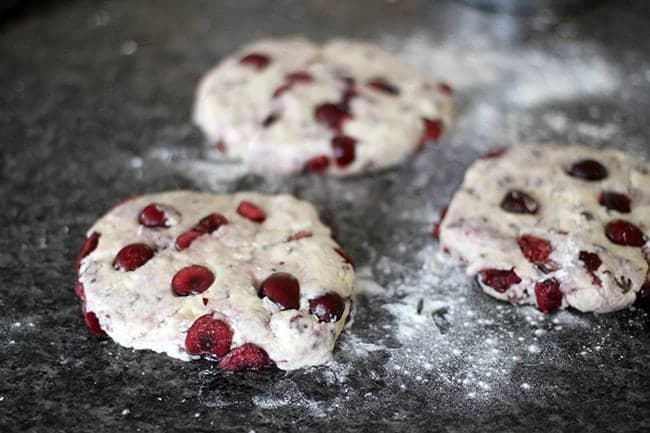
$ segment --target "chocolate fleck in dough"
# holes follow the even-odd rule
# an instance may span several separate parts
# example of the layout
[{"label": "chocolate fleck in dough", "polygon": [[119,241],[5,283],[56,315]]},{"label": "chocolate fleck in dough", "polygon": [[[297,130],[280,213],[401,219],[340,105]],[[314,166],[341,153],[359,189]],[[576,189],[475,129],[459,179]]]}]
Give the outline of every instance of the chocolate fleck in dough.
[{"label": "chocolate fleck in dough", "polygon": [[597,149],[581,146],[529,145],[510,148],[491,153],[473,163],[466,173],[463,184],[454,196],[442,221],[439,234],[441,246],[451,257],[467,265],[467,274],[474,275],[485,292],[495,297],[517,304],[534,304],[544,312],[571,306],[581,311],[608,312],[621,309],[633,304],[647,277],[650,251],[650,172],[647,166],[618,151]]},{"label": "chocolate fleck in dough", "polygon": [[79,255],[77,293],[82,300],[86,323],[97,333],[106,334],[123,346],[160,352],[186,361],[203,356],[217,360],[222,368],[231,370],[254,369],[277,365],[280,369],[289,370],[326,363],[331,359],[334,346],[350,312],[352,292],[355,286],[355,272],[350,258],[331,237],[330,229],[321,223],[313,206],[288,195],[271,196],[254,193],[223,195],[185,191],[176,191],[147,195],[129,200],[114,208],[92,226]]},{"label": "chocolate fleck in dough", "polygon": [[400,164],[419,150],[426,142],[436,140],[451,126],[453,117],[452,90],[448,84],[432,81],[376,45],[346,40],[334,40],[319,46],[301,37],[253,42],[223,61],[204,76],[198,88],[193,116],[194,121],[205,133],[209,141],[228,156],[241,159],[255,172],[297,173],[304,170],[342,176],[383,169]]}]

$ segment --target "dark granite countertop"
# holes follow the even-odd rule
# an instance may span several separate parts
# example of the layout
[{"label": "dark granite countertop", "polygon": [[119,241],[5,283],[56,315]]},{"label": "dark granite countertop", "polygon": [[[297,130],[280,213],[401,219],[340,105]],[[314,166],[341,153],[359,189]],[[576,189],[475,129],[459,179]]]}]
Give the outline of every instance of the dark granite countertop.
[{"label": "dark granite countertop", "polygon": [[[285,0],[159,1],[63,2],[38,15],[27,15],[0,28],[0,246],[0,432],[327,431],[650,432],[650,319],[639,307],[605,316],[566,311],[546,317],[530,307],[515,308],[484,296],[460,270],[439,264],[429,230],[439,208],[449,199],[468,164],[487,149],[524,140],[572,142],[620,148],[647,160],[650,156],[650,7],[646,1],[608,1],[563,19],[546,15],[523,19],[486,13],[456,1],[411,0],[339,2]],[[363,275],[355,322],[341,339],[332,365],[292,372],[221,373],[208,361],[186,363],[145,351],[135,352],[89,334],[73,292],[74,257],[87,228],[110,207],[131,195],[177,188],[229,191],[251,189],[266,192],[289,192],[314,202],[325,219],[335,225],[342,243],[354,256]],[[373,175],[342,180],[303,176],[290,179],[267,179],[243,173],[235,163],[203,159],[203,137],[188,121],[195,84],[205,70],[242,43],[261,37],[299,33],[318,40],[340,35],[377,41],[431,72],[438,70],[458,89],[460,114],[457,131],[401,168]]]}]

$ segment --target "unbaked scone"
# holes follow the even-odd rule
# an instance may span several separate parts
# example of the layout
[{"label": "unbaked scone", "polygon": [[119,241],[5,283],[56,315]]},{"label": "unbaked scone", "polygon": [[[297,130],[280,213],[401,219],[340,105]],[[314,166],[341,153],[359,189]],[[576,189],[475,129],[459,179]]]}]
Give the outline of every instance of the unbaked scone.
[{"label": "unbaked scone", "polygon": [[186,191],[175,191],[136,197],[115,207],[93,225],[79,254],[77,293],[82,300],[86,323],[97,333],[104,333],[123,346],[166,353],[175,358],[190,360],[203,356],[219,360],[220,367],[231,370],[263,368],[274,364],[285,370],[322,364],[330,360],[335,343],[350,313],[352,292],[355,286],[355,272],[350,258],[331,237],[330,229],[321,223],[313,206],[288,195],[270,196],[253,193],[223,195]]},{"label": "unbaked scone", "polygon": [[468,274],[475,275],[483,290],[492,296],[518,304],[534,304],[545,313],[560,308],[572,307],[582,311],[607,312],[621,309],[634,303],[647,278],[650,253],[650,173],[646,165],[618,151],[597,149],[581,146],[529,145],[514,147],[491,153],[473,163],[466,173],[463,184],[454,196],[442,221],[439,232],[441,247],[452,257],[466,264]]},{"label": "unbaked scone", "polygon": [[198,87],[193,114],[194,121],[205,133],[209,141],[228,156],[241,159],[255,172],[296,173],[304,170],[335,175],[347,175],[378,170],[399,164],[410,157],[428,141],[438,139],[452,123],[452,90],[447,84],[433,81],[379,47],[371,44],[346,40],[334,40],[319,46],[301,37],[260,41],[249,44],[221,62],[204,76]]}]

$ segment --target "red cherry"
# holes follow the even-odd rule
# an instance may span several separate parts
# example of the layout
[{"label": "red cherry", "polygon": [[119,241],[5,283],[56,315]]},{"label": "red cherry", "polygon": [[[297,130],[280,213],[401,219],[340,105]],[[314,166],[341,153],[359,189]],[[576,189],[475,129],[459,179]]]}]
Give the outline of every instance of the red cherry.
[{"label": "red cherry", "polygon": [[176,239],[175,244],[176,250],[181,251],[187,249],[195,239],[202,235],[203,233],[195,230],[191,230],[180,234]]},{"label": "red cherry", "polygon": [[325,103],[315,107],[314,115],[317,121],[324,124],[329,128],[337,130],[340,130],[343,123],[350,115],[338,105],[331,103]]},{"label": "red cherry", "polygon": [[215,145],[218,151],[222,153],[226,153],[227,148],[225,143],[223,139],[220,139]]},{"label": "red cherry", "polygon": [[399,95],[399,88],[391,83],[385,79],[381,78],[377,78],[367,82],[368,86],[378,91],[392,95]]},{"label": "red cherry", "polygon": [[561,307],[563,295],[559,288],[561,284],[554,278],[536,283],[535,290],[538,308],[545,313],[549,313]]},{"label": "red cherry", "polygon": [[599,162],[591,159],[586,159],[575,162],[566,173],[570,176],[589,181],[598,181],[608,177],[608,170]]},{"label": "red cherry", "polygon": [[287,242],[296,241],[300,239],[311,237],[313,235],[312,232],[306,231],[299,231],[290,236],[287,240]]},{"label": "red cherry", "polygon": [[135,244],[130,244],[122,248],[118,253],[113,263],[114,269],[124,271],[132,271],[142,266],[154,256],[154,250],[146,244],[140,243],[133,243]]},{"label": "red cherry", "polygon": [[542,265],[546,263],[552,251],[551,243],[548,240],[534,236],[525,234],[519,237],[517,241],[520,248],[524,256],[531,262],[537,265]]},{"label": "red cherry", "polygon": [[267,297],[279,306],[282,310],[291,309],[298,309],[300,304],[300,288],[298,280],[291,274],[283,272],[277,272],[266,278],[261,284],[259,293],[260,297]]},{"label": "red cherry", "polygon": [[420,139],[420,142],[422,145],[430,141],[435,141],[440,138],[444,131],[444,125],[441,120],[435,119],[436,120],[424,118],[423,120],[424,126],[423,132]]},{"label": "red cherry", "polygon": [[285,81],[292,84],[301,83],[310,83],[314,81],[313,76],[309,73],[305,71],[296,71],[291,73],[290,73],[285,76]]},{"label": "red cherry", "polygon": [[201,219],[197,225],[195,226],[193,230],[202,234],[205,233],[211,233],[215,231],[223,225],[228,224],[228,220],[222,215],[218,213],[213,213]]},{"label": "red cherry", "polygon": [[345,262],[349,264],[354,268],[355,268],[355,265],[351,257],[347,252],[340,248],[334,248],[335,251],[343,258]]},{"label": "red cherry", "polygon": [[599,196],[599,204],[606,207],[609,210],[615,210],[621,213],[629,213],[631,210],[631,201],[630,197],[625,194],[608,191],[602,191]]},{"label": "red cherry", "polygon": [[444,94],[447,95],[451,95],[454,93],[454,89],[448,84],[443,82],[439,82],[441,83],[438,83],[438,88],[439,92]]},{"label": "red cherry", "polygon": [[290,84],[285,84],[287,83],[283,84],[274,90],[273,95],[272,93],[272,98],[277,98],[290,89],[293,86]]},{"label": "red cherry", "polygon": [[505,154],[507,150],[507,148],[499,148],[494,150],[487,153],[480,158],[483,159],[493,159],[498,158]]},{"label": "red cherry", "polygon": [[610,241],[618,245],[640,247],[645,244],[645,238],[643,233],[636,225],[621,219],[610,221],[605,227],[605,234]]},{"label": "red cherry", "polygon": [[539,208],[538,202],[525,192],[518,190],[510,190],[505,195],[500,204],[500,207],[507,212],[521,214],[535,214]]},{"label": "red cherry", "polygon": [[509,289],[512,285],[520,283],[522,281],[513,270],[485,269],[478,272],[480,273],[482,283],[493,288],[499,293],[503,293]]},{"label": "red cherry", "polygon": [[331,144],[334,152],[334,158],[338,166],[343,167],[348,165],[354,161],[355,157],[355,152],[356,140],[351,137],[343,135],[339,135],[332,138]]},{"label": "red cherry", "polygon": [[99,336],[106,336],[107,334],[103,331],[101,327],[98,319],[94,312],[87,312],[83,306],[82,309],[85,322],[88,328],[95,334]]},{"label": "red cherry", "polygon": [[309,309],[310,313],[316,315],[320,322],[336,322],[341,318],[345,310],[345,303],[341,296],[334,292],[330,292],[309,301]]},{"label": "red cherry", "polygon": [[260,347],[251,343],[247,343],[232,350],[220,360],[219,367],[225,370],[233,371],[254,370],[273,367],[274,363],[270,359],[267,353]]},{"label": "red cherry", "polygon": [[600,266],[603,263],[597,254],[585,251],[579,251],[579,258],[585,265],[588,271],[592,273],[596,271]]},{"label": "red cherry", "polygon": [[446,215],[448,210],[448,206],[445,206],[440,209],[440,214],[439,212],[440,217],[438,221],[434,223],[434,228],[432,234],[433,238],[435,239],[439,239],[440,231],[440,227]]},{"label": "red cherry", "polygon": [[237,213],[242,216],[252,221],[257,222],[263,222],[266,218],[266,213],[262,209],[250,202],[246,201],[241,201],[237,209]]},{"label": "red cherry", "polygon": [[268,66],[270,62],[270,58],[264,54],[258,53],[252,53],[247,55],[240,59],[239,63],[243,65],[250,66],[258,70],[261,70]]},{"label": "red cherry", "polygon": [[179,270],[173,277],[171,284],[172,289],[175,295],[180,296],[184,296],[200,294],[209,288],[215,280],[214,274],[206,267],[198,265],[192,265]]},{"label": "red cherry", "polygon": [[227,323],[221,320],[213,318],[211,313],[198,317],[188,330],[185,341],[185,345],[187,353],[193,355],[206,355],[214,357],[220,357],[225,355],[229,351],[232,340],[232,331]]},{"label": "red cherry", "polygon": [[321,173],[325,171],[329,167],[330,163],[329,158],[325,155],[319,155],[308,160],[305,164],[305,171],[317,173]]},{"label": "red cherry", "polygon": [[166,226],[167,221],[167,217],[164,209],[157,203],[151,203],[144,208],[139,215],[138,219],[140,224],[146,227],[154,228],[155,227],[162,227]]},{"label": "red cherry", "polygon": [[99,238],[101,234],[94,232],[87,238],[86,238],[79,252],[76,261],[76,265],[78,271],[82,260],[97,248]]}]

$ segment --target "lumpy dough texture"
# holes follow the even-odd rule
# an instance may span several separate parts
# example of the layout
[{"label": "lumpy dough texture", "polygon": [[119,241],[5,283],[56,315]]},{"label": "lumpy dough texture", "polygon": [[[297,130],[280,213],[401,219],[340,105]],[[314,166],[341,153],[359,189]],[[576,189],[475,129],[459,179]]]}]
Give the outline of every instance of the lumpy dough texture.
[{"label": "lumpy dough texture", "polygon": [[274,364],[286,370],[322,364],[331,359],[333,348],[350,312],[355,273],[348,256],[332,238],[328,227],[321,223],[313,206],[287,195],[270,196],[253,193],[222,195],[185,191],[147,195],[129,200],[112,209],[91,228],[79,257],[77,294],[82,298],[87,324],[97,332],[104,332],[122,346],[161,352],[183,360],[195,359],[202,355],[218,360],[221,367],[232,370],[263,367]]},{"label": "lumpy dough texture", "polygon": [[335,40],[319,46],[300,37],[252,42],[226,59],[205,75],[198,87],[193,115],[194,121],[205,133],[209,141],[228,156],[241,159],[257,172],[295,173],[304,170],[335,175],[347,175],[377,170],[396,165],[411,156],[427,142],[437,140],[452,124],[452,90],[447,84],[429,80],[417,71],[400,62],[396,57],[375,45],[345,40]]},{"label": "lumpy dough texture", "polygon": [[473,163],[466,173],[463,184],[454,196],[440,227],[440,246],[453,258],[467,264],[467,273],[476,277],[483,290],[492,296],[518,304],[536,304],[540,310],[547,312],[571,306],[581,311],[608,312],[624,308],[634,302],[648,275],[650,220],[650,175],[647,166],[615,150],[601,150],[580,146],[530,145],[514,147],[489,154]]}]

